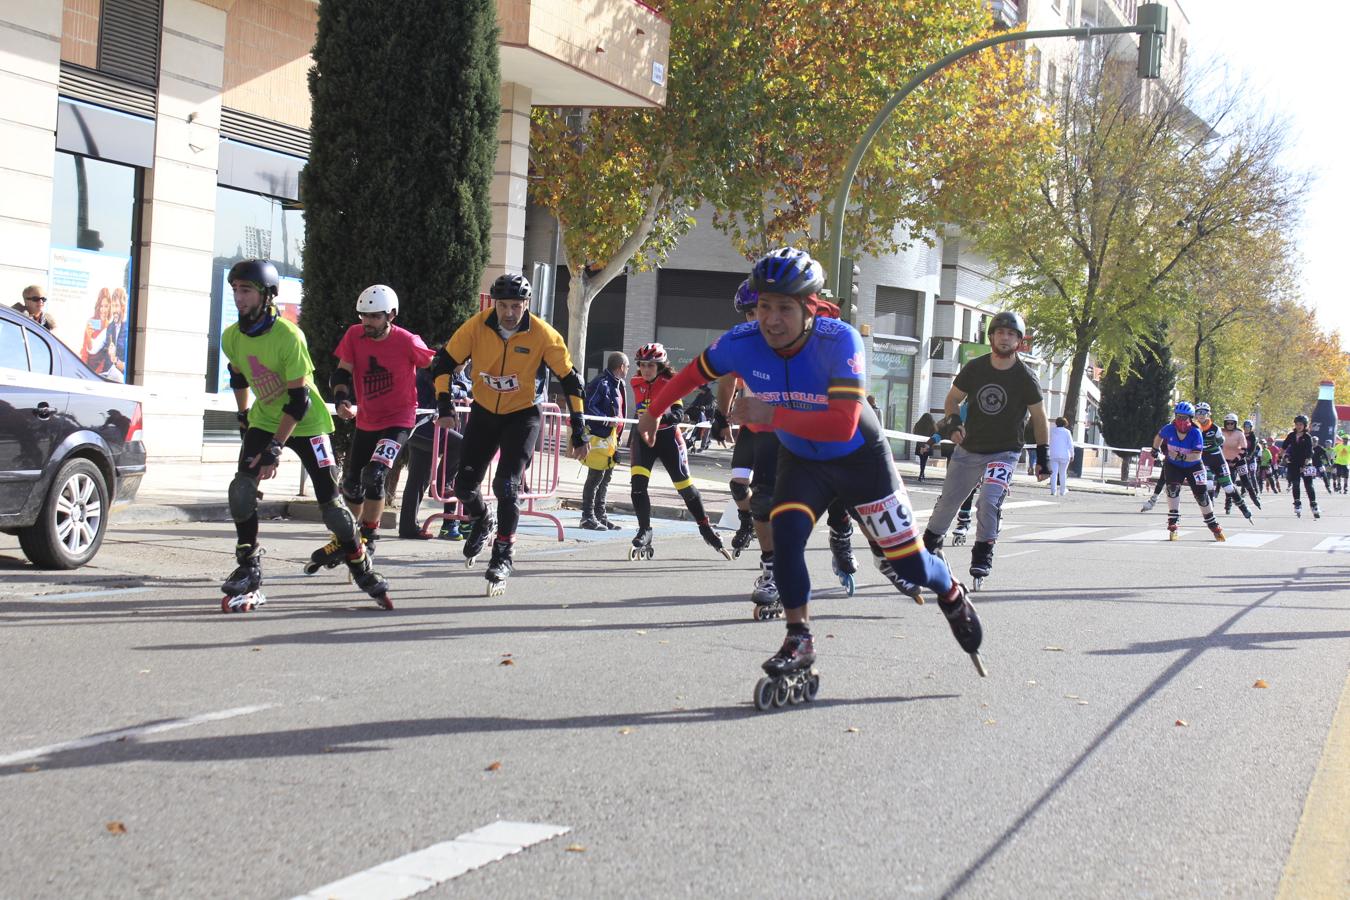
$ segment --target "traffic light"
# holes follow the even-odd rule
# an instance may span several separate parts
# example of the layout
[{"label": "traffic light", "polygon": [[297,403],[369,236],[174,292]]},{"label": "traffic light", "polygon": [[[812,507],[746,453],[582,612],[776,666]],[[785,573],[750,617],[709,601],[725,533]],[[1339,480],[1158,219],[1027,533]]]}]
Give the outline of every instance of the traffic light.
[{"label": "traffic light", "polygon": [[859,281],[860,277],[860,270],[851,257],[842,257],[840,263],[842,273],[848,273],[839,279],[839,295],[837,300],[842,318],[852,324],[857,325],[857,316],[858,312],[857,299],[860,293]]},{"label": "traffic light", "polygon": [[1138,74],[1140,78],[1154,79],[1160,77],[1163,53],[1168,29],[1168,8],[1160,3],[1144,3],[1138,6],[1136,24],[1140,26],[1152,26],[1154,31],[1141,33],[1138,54]]}]

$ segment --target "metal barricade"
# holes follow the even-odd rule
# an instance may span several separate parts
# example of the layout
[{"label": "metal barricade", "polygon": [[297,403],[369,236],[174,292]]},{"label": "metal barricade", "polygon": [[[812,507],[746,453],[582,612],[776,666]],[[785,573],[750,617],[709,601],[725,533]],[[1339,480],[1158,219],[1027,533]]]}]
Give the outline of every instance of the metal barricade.
[{"label": "metal barricade", "polygon": [[[540,403],[541,425],[535,448],[522,476],[521,488],[517,498],[521,516],[534,516],[546,519],[554,524],[559,542],[565,541],[564,527],[556,516],[535,508],[536,502],[556,495],[560,479],[561,455],[565,442],[562,431],[563,416],[559,407],[552,403]],[[469,521],[453,492],[454,470],[449,470],[445,453],[447,442],[446,429],[438,425],[433,432],[431,479],[427,492],[433,501],[455,505],[453,513],[439,512],[428,516],[421,527],[428,534],[434,521],[443,520]],[[484,475],[480,490],[485,503],[496,501],[491,485],[499,457],[495,454]]]},{"label": "metal barricade", "polygon": [[1132,483],[1132,487],[1142,487],[1148,485],[1153,479],[1154,461],[1150,452],[1146,451],[1141,451],[1137,461],[1135,477]]}]

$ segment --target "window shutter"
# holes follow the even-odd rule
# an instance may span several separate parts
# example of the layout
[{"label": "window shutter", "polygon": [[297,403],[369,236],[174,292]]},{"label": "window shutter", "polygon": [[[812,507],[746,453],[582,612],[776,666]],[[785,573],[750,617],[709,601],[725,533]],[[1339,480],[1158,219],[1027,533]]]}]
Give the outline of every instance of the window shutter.
[{"label": "window shutter", "polygon": [[158,81],[161,23],[161,0],[104,0],[101,14],[98,70],[130,82],[150,87],[156,86]]}]

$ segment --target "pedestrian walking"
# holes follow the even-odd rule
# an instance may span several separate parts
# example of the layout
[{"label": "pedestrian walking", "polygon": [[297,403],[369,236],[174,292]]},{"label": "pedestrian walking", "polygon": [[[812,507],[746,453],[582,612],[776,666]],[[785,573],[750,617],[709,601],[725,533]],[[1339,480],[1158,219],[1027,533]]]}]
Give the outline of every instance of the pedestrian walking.
[{"label": "pedestrian walking", "polygon": [[1065,416],[1056,417],[1054,428],[1049,432],[1048,453],[1051,473],[1050,482],[1050,494],[1067,495],[1067,472],[1073,453],[1073,443],[1072,434],[1068,427],[1069,423]]}]

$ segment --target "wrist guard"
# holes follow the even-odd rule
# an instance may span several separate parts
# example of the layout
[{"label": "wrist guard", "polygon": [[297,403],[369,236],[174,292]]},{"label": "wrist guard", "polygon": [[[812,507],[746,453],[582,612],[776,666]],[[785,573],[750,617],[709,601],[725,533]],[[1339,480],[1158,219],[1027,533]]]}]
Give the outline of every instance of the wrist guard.
[{"label": "wrist guard", "polygon": [[589,436],[583,416],[579,413],[574,412],[569,415],[569,422],[571,430],[571,442],[573,446],[585,446],[589,440]]},{"label": "wrist guard", "polygon": [[1037,444],[1035,450],[1035,458],[1038,473],[1049,473],[1048,444]]},{"label": "wrist guard", "polygon": [[438,416],[441,417],[451,416],[455,413],[453,397],[449,394],[442,393],[437,395],[436,402]]},{"label": "wrist guard", "polygon": [[729,427],[729,423],[726,417],[720,409],[715,409],[712,416],[712,420],[713,436],[719,439],[723,431]]},{"label": "wrist guard", "polygon": [[278,465],[283,445],[274,438],[270,441],[268,445],[261,453],[259,459],[259,468]]}]

